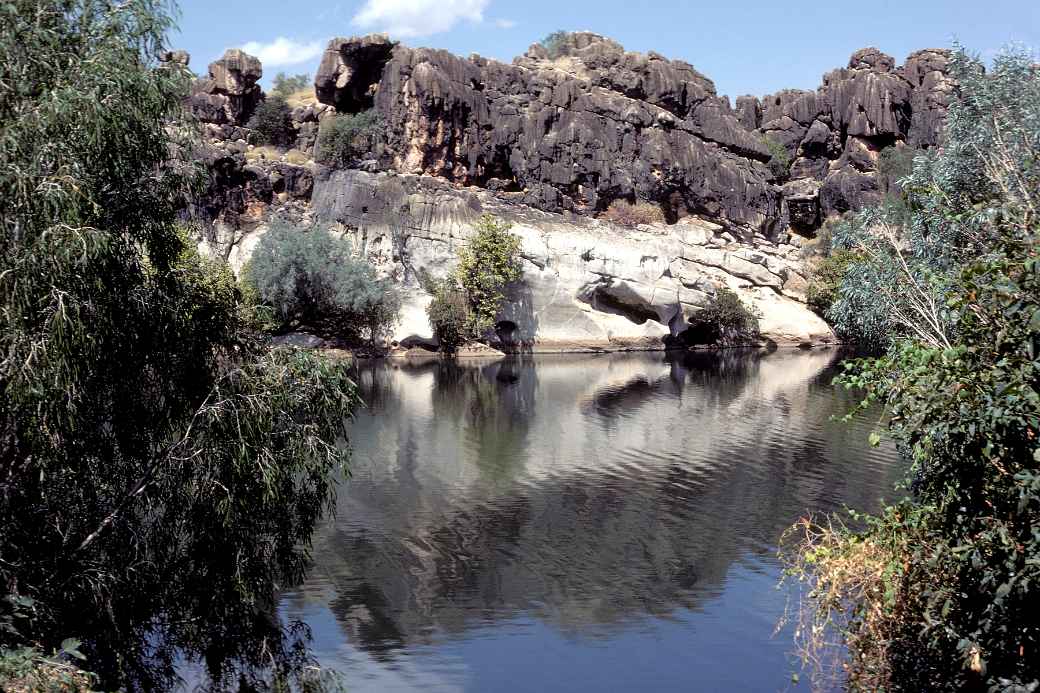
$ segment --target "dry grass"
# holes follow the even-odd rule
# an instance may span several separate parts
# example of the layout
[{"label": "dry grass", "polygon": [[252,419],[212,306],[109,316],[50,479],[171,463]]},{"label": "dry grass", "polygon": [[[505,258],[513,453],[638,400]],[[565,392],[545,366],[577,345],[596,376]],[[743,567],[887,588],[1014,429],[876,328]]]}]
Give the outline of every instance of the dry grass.
[{"label": "dry grass", "polygon": [[290,108],[303,107],[319,104],[313,86],[308,87],[295,92],[287,97],[286,101]]},{"label": "dry grass", "polygon": [[809,672],[814,690],[843,689],[869,691],[888,690],[891,680],[890,651],[907,596],[900,586],[905,558],[905,543],[880,539],[876,532],[856,533],[832,521],[822,526],[804,518],[786,533],[782,543],[781,558],[786,565],[785,580],[797,579],[800,589],[796,604],[790,606],[778,628],[790,623],[794,624],[796,653]]},{"label": "dry grass", "polygon": [[664,213],[659,206],[649,202],[639,201],[634,204],[623,199],[619,199],[612,202],[606,210],[599,215],[600,218],[623,226],[633,228],[641,224],[661,224],[665,223]]}]

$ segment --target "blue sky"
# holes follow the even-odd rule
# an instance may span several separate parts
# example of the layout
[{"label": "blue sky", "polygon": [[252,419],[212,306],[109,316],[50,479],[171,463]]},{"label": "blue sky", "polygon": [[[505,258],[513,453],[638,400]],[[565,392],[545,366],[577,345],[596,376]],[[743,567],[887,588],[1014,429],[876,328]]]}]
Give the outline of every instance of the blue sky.
[{"label": "blue sky", "polygon": [[200,72],[227,47],[243,47],[263,59],[265,85],[278,71],[314,73],[328,38],[384,31],[408,45],[443,48],[464,56],[474,53],[506,61],[524,52],[529,45],[554,30],[590,30],[616,39],[629,50],[656,51],[670,58],[684,59],[715,81],[720,94],[767,94],[784,87],[816,88],[824,71],[845,65],[852,50],[873,44],[902,62],[909,52],[924,47],[948,47],[955,38],[974,52],[988,57],[1009,42],[1021,42],[1035,51],[1040,48],[1040,0],[994,0],[969,2],[962,0],[872,0],[810,0],[798,3],[757,0],[700,0],[689,2],[639,2],[632,0],[292,0],[180,0],[180,30],[171,37],[171,45],[191,52],[193,70]]}]

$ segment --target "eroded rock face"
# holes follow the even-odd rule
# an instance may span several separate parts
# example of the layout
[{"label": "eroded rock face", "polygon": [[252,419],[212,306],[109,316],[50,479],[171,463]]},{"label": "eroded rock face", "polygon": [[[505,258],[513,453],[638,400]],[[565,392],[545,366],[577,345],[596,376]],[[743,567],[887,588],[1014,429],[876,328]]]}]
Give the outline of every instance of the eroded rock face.
[{"label": "eroded rock face", "polygon": [[257,82],[262,76],[262,67],[259,59],[238,49],[228,49],[221,58],[208,65],[208,77],[197,80],[193,86],[190,103],[191,112],[200,120],[207,123],[237,125],[245,125],[263,96],[261,89]]},{"label": "eroded rock face", "polygon": [[[721,226],[690,215],[675,224],[625,229],[593,219],[543,212],[522,204],[518,195],[512,200],[476,188],[460,189],[437,177],[351,171],[324,171],[316,178],[311,210],[315,219],[340,225],[363,254],[384,274],[393,277],[404,290],[405,300],[394,339],[406,347],[433,342],[424,311],[430,297],[418,286],[421,273],[442,278],[453,269],[458,248],[467,242],[480,215],[487,212],[513,222],[512,231],[522,239],[523,279],[514,286],[498,318],[498,338],[508,346],[545,350],[592,348],[659,348],[682,337],[690,318],[719,287],[729,287],[760,312],[764,337],[781,345],[817,344],[835,341],[832,331],[800,301],[804,284],[796,247],[771,243],[760,236],[756,244],[740,243]],[[239,270],[266,228],[259,225],[254,231],[232,238],[220,251]]]},{"label": "eroded rock face", "polygon": [[[788,217],[795,228],[811,230],[812,207],[817,207],[816,226],[829,215],[862,208],[878,201],[879,193],[875,173],[879,151],[890,146],[932,147],[938,145],[954,84],[948,75],[949,51],[934,49],[914,52],[902,67],[897,67],[894,59],[875,48],[864,48],[853,53],[847,67],[824,74],[822,86],[815,91],[784,90],[758,100],[748,96],[738,98],[738,110],[745,127],[753,126],[768,137],[784,146],[793,160],[789,177],[800,185],[784,187]],[[809,179],[820,182],[815,186],[801,183]]]},{"label": "eroded rock face", "polygon": [[763,164],[769,157],[760,138],[744,128],[726,101],[716,95],[713,83],[684,62],[667,60],[658,55],[625,52],[617,43],[591,33],[572,34],[562,57],[551,61],[540,45],[509,65],[475,56],[466,60],[441,50],[392,46],[384,37],[333,40],[315,80],[320,100],[348,113],[373,104],[386,123],[387,141],[380,157],[387,167],[402,172],[433,175],[461,183],[521,192],[525,204],[547,211],[597,212],[617,198],[638,198],[658,202],[672,219],[693,213],[710,216],[745,233],[775,234],[780,213],[779,194]]}]

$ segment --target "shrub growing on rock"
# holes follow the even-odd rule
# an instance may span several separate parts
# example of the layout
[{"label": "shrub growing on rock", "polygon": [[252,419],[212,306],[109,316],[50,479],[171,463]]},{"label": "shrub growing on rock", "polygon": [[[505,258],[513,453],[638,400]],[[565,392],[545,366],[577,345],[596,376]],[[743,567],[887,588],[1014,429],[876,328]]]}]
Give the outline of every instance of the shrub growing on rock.
[{"label": "shrub growing on rock", "polygon": [[564,52],[569,32],[558,30],[549,34],[540,41],[541,44],[546,50],[551,60],[562,56]]},{"label": "shrub growing on rock", "polygon": [[427,315],[434,334],[443,351],[451,353],[468,340],[470,316],[469,304],[464,292],[451,277],[432,286],[433,299],[427,307]]},{"label": "shrub growing on rock", "polygon": [[782,182],[788,178],[792,161],[790,154],[785,147],[768,136],[763,136],[762,140],[770,154],[770,159],[767,164],[775,179]]},{"label": "shrub growing on rock", "polygon": [[600,218],[623,226],[633,228],[641,224],[660,224],[665,223],[665,217],[661,208],[657,205],[644,201],[639,201],[632,203],[624,199],[619,199],[613,201],[605,211],[600,214]]},{"label": "shrub growing on rock", "polygon": [[263,145],[288,146],[296,140],[296,132],[292,122],[291,109],[283,97],[277,96],[270,96],[258,104],[253,114],[246,126],[255,132],[255,144]]},{"label": "shrub growing on rock", "polygon": [[735,346],[755,344],[760,336],[758,320],[759,316],[755,310],[746,306],[735,292],[725,288],[718,288],[706,307],[691,316],[685,337],[688,344],[695,345]]},{"label": "shrub growing on rock", "polygon": [[509,231],[511,224],[485,213],[476,226],[476,233],[459,253],[459,263],[456,276],[469,304],[468,332],[472,338],[479,339],[494,326],[496,317],[504,298],[504,290],[507,285],[520,279],[522,272],[520,261],[521,239]]},{"label": "shrub growing on rock", "polygon": [[505,298],[504,291],[507,285],[520,279],[522,272],[520,261],[521,239],[508,231],[511,225],[485,213],[477,224],[475,233],[466,247],[459,252],[459,264],[454,274],[442,282],[427,282],[427,289],[434,297],[427,311],[431,326],[446,351],[451,351],[464,342],[482,339],[494,326],[496,317]]},{"label": "shrub growing on rock", "polygon": [[350,339],[377,339],[396,319],[400,304],[399,294],[389,280],[378,278],[374,268],[364,260],[354,257],[350,242],[321,226],[303,228],[276,221],[260,241],[244,273],[244,280],[254,287],[259,300],[271,309],[283,328],[295,323],[309,326],[323,333]]},{"label": "shrub growing on rock", "polygon": [[377,140],[382,123],[381,119],[373,109],[353,114],[341,114],[321,121],[317,142],[316,155],[318,160],[330,166],[339,168],[351,166],[371,150]]},{"label": "shrub growing on rock", "polygon": [[806,292],[806,301],[809,307],[823,318],[837,298],[839,289],[845,274],[849,266],[859,258],[856,252],[840,249],[831,252],[809,266],[810,277]]}]

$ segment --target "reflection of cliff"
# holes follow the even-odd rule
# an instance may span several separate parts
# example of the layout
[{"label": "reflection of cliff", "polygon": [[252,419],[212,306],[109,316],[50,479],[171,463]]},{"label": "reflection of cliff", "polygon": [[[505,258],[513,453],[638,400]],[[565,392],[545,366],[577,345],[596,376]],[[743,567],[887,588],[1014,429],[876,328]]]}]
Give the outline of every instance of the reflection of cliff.
[{"label": "reflection of cliff", "polygon": [[829,423],[829,416],[851,404],[827,385],[830,353],[779,353],[763,356],[732,352],[721,355],[567,357],[468,365],[438,362],[419,367],[381,366],[360,374],[372,408],[353,425],[356,473],[340,494],[337,521],[316,539],[313,593],[323,585],[334,590],[331,608],[353,640],[376,655],[523,612],[572,632],[596,632],[597,627],[697,606],[719,592],[732,563],[748,552],[768,552],[782,529],[808,509],[832,509],[843,502],[867,508],[889,484],[892,456],[871,457],[862,430]]}]

